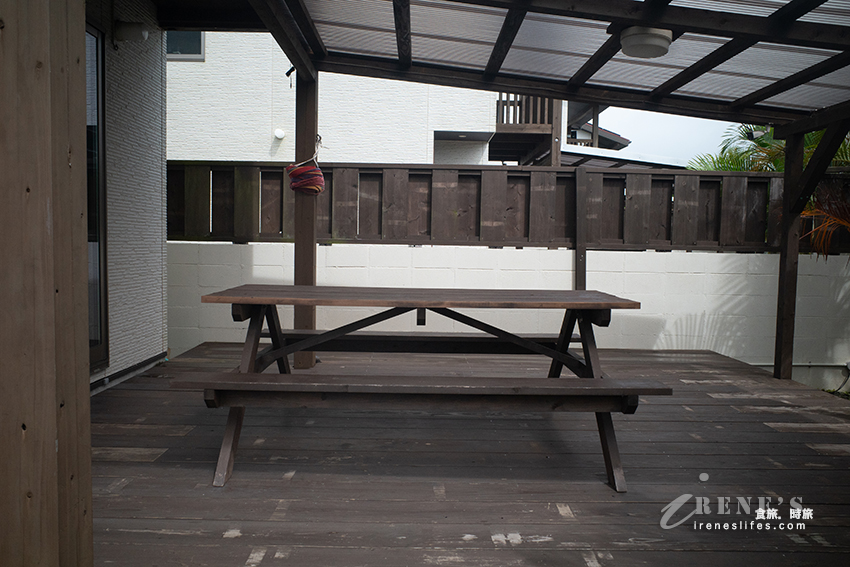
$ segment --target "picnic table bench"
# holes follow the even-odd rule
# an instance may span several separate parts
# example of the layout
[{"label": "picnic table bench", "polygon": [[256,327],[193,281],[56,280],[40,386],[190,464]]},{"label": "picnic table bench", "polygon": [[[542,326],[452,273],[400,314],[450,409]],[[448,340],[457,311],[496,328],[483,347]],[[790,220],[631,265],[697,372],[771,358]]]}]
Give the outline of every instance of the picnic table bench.
[{"label": "picnic table bench", "polygon": [[[480,290],[246,285],[202,297],[204,303],[231,303],[233,320],[250,321],[238,371],[186,373],[173,381],[172,387],[202,389],[207,406],[230,408],[213,484],[222,487],[231,475],[246,406],[330,408],[551,412],[576,411],[595,412],[609,484],[618,492],[627,491],[611,412],[634,413],[642,395],[671,395],[673,390],[655,382],[607,378],[601,370],[592,325],[608,326],[612,309],[635,309],[639,303],[594,291],[522,290]],[[324,349],[340,351],[411,352],[531,353],[548,356],[551,360],[548,376],[536,378],[422,375],[366,376],[292,373],[287,356],[299,351]],[[276,305],[328,305],[388,307],[385,311],[328,331],[281,330]],[[562,309],[566,312],[558,335],[519,336],[454,310],[455,308]],[[400,333],[356,333],[362,328],[416,310],[420,323],[425,309],[488,333],[471,335]],[[564,366],[581,379],[560,378]],[[581,342],[582,356],[570,350],[570,342]],[[272,343],[261,351],[260,340],[265,333]],[[276,362],[279,373],[262,372]]]}]

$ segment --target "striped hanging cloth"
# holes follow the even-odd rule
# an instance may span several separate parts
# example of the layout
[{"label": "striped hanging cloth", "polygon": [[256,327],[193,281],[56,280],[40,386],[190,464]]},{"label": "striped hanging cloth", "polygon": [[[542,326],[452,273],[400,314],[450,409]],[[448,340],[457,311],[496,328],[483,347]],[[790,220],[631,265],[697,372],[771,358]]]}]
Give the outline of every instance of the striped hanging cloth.
[{"label": "striped hanging cloth", "polygon": [[290,180],[290,188],[294,191],[315,195],[317,195],[324,190],[324,178],[322,172],[318,166],[303,164],[293,164],[285,168]]}]

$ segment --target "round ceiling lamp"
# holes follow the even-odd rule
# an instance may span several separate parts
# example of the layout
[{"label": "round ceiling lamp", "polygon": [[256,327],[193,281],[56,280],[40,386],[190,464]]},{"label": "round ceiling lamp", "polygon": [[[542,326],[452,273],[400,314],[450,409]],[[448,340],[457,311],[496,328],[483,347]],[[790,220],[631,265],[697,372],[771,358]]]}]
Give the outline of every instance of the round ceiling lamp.
[{"label": "round ceiling lamp", "polygon": [[672,40],[672,31],[663,29],[653,28],[638,26],[633,26],[623,30],[620,35],[621,47],[624,54],[631,57],[646,58],[656,58],[667,54]]}]

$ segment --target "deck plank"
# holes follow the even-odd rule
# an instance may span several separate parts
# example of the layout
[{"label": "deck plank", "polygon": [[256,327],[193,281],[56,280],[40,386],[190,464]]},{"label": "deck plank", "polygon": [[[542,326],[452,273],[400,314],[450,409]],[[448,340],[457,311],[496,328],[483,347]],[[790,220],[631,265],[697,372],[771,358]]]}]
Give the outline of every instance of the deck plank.
[{"label": "deck plank", "polygon": [[[846,565],[850,544],[850,456],[840,448],[850,446],[850,402],[799,384],[776,381],[765,372],[714,353],[691,351],[601,351],[603,369],[615,379],[651,379],[673,388],[673,397],[646,396],[636,414],[614,416],[629,492],[617,495],[606,486],[593,415],[439,411],[433,412],[250,408],[246,414],[240,450],[233,476],[223,489],[210,485],[228,411],[205,408],[201,391],[170,390],[170,381],[181,371],[230,369],[239,361],[239,345],[208,343],[92,398],[94,514],[96,565],[373,566],[424,565],[672,565],[709,566]],[[323,353],[312,374],[332,374],[353,361],[368,374],[378,376],[428,371],[463,376],[545,376],[548,367],[543,356],[381,355]],[[711,512],[690,518],[714,522],[753,520],[755,514],[735,514],[736,498],[748,499],[755,509],[759,498],[784,499],[779,512],[787,520],[790,497],[814,511],[804,530],[695,530],[690,522],[665,531],[660,525],[663,507],[684,493],[706,498]],[[717,497],[730,497],[732,514],[717,514]]]}]

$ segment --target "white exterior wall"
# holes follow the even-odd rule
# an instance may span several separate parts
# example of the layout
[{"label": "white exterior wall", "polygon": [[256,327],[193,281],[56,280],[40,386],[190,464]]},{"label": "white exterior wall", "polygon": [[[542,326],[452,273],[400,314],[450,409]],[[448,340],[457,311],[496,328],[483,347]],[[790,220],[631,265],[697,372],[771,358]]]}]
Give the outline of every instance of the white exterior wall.
[{"label": "white exterior wall", "polygon": [[[260,33],[226,33],[206,32],[205,37],[205,62],[174,61],[168,62],[168,160],[189,160],[291,161],[294,157],[295,73],[291,80],[284,75],[291,66],[271,35]],[[414,163],[434,163],[434,131],[495,131],[495,94],[462,89],[322,73],[319,79],[319,132],[324,143],[318,158],[325,162]],[[278,127],[287,133],[283,140],[275,139],[274,132]]]},{"label": "white exterior wall", "polygon": [[[113,4],[103,2],[88,13],[99,21],[91,22],[105,31],[106,134],[107,266],[109,367],[91,376],[92,381],[114,374],[162,354],[167,351],[166,273],[165,49],[164,36],[156,27],[155,6],[147,0],[132,0]],[[117,51],[112,45],[111,24],[113,20],[144,22],[151,31],[146,42],[119,42]]]},{"label": "white exterior wall", "polygon": [[[588,251],[588,287],[642,302],[640,311],[614,311],[611,327],[597,329],[600,347],[650,349],[708,349],[753,364],[771,367],[773,361],[778,263],[777,255],[666,252],[624,252]],[[535,248],[493,249],[470,246],[422,247],[336,244],[318,247],[318,285],[490,288],[573,288],[573,256],[572,250]],[[200,304],[200,296],[244,283],[293,283],[293,248],[291,244],[254,243],[248,244],[170,242],[169,247],[169,338],[173,356],[205,341],[243,341],[247,323],[232,323],[228,305]],[[850,359],[850,267],[845,256],[828,260],[800,257],[795,348],[795,378],[822,387],[836,387],[841,383],[843,367]],[[518,333],[557,333],[562,314],[556,311],[468,310],[470,314]],[[469,331],[465,326],[429,313],[426,327],[416,327],[413,314],[376,325],[375,330]],[[318,327],[328,329],[374,312],[369,309],[320,307],[317,313]],[[292,308],[280,308],[283,325],[292,327]]]}]

